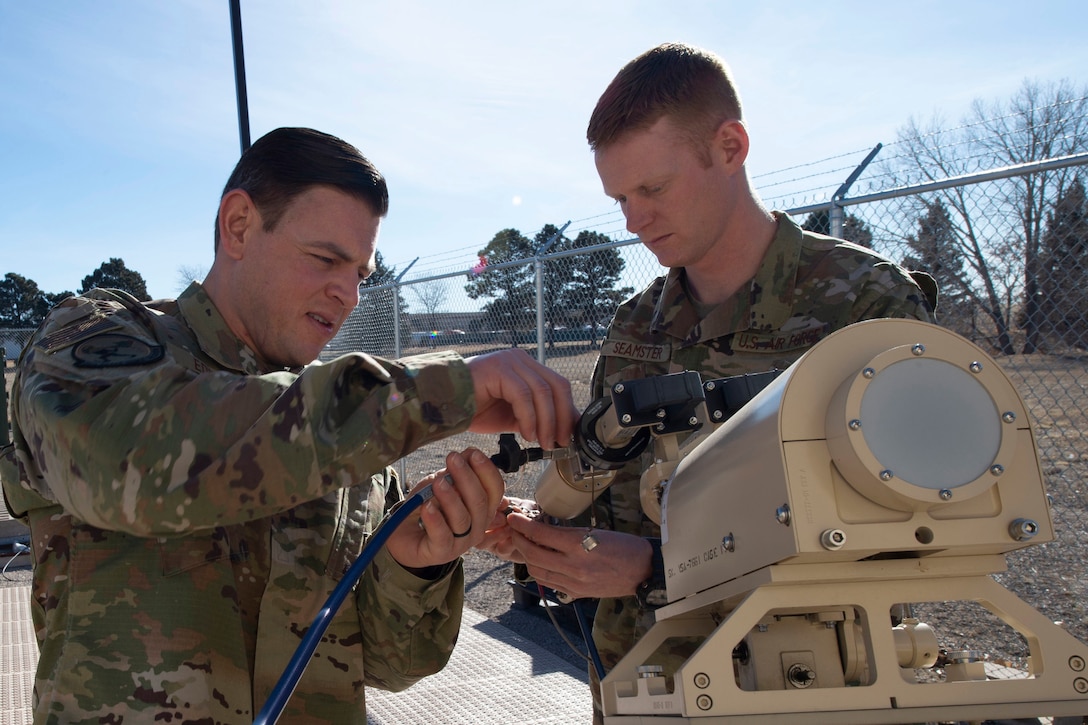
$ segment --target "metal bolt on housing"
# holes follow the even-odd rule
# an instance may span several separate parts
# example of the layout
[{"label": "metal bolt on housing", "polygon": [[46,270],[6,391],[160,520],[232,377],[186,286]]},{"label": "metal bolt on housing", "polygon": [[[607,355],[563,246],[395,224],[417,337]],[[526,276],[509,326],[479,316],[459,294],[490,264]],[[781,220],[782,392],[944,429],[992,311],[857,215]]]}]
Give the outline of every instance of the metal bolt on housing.
[{"label": "metal bolt on housing", "polygon": [[827,529],[821,533],[820,538],[821,544],[825,549],[834,551],[842,548],[846,541],[846,533],[840,529]]},{"label": "metal bolt on housing", "polygon": [[1017,541],[1025,541],[1029,540],[1037,535],[1039,531],[1039,526],[1037,522],[1031,519],[1019,518],[1010,523],[1009,528],[1010,537]]}]

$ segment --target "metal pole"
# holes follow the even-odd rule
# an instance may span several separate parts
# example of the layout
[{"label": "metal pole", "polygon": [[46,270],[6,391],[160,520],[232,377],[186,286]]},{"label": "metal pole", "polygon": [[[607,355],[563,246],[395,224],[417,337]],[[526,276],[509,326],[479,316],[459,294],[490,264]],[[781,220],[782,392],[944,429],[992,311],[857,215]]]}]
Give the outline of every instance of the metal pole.
[{"label": "metal pole", "polygon": [[240,0],[230,0],[230,8],[235,77],[241,152],[244,153],[250,146],[250,133],[245,74],[244,56],[241,21]]},{"label": "metal pole", "polygon": [[842,206],[837,199],[833,197],[830,204],[829,215],[829,235],[839,239],[843,239],[844,217],[844,212]]},{"label": "metal pole", "polygon": [[539,254],[534,260],[536,290],[537,326],[537,358],[539,363],[543,366],[546,358],[544,344],[544,322],[543,299],[543,264]]},{"label": "metal pole", "polygon": [[402,351],[401,345],[400,322],[399,287],[401,281],[405,275],[418,260],[418,256],[396,277],[392,286],[394,318],[394,357],[399,358]]},{"label": "metal pole", "polygon": [[554,234],[546,240],[536,252],[534,261],[536,285],[537,331],[537,355],[538,361],[541,365],[545,364],[544,329],[543,300],[543,267],[541,258],[571,224],[570,220]]},{"label": "metal pole", "polygon": [[6,380],[7,376],[5,347],[0,343],[0,370],[3,374],[4,382],[4,386],[0,391],[0,423],[0,446],[6,445],[10,442],[10,438],[8,418],[8,409],[6,391]]},{"label": "metal pole", "polygon": [[[399,287],[402,279],[413,265],[418,261],[419,257],[417,257],[395,278],[391,285],[391,290],[393,295],[394,325],[394,358],[401,357],[400,322]],[[402,457],[394,464],[396,468],[400,481],[404,482],[408,480],[406,476],[407,457]]]},{"label": "metal pole", "polygon": [[832,196],[829,212],[829,230],[830,236],[843,239],[844,215],[842,201],[849,189],[882,148],[882,144],[878,143],[848,177]]}]

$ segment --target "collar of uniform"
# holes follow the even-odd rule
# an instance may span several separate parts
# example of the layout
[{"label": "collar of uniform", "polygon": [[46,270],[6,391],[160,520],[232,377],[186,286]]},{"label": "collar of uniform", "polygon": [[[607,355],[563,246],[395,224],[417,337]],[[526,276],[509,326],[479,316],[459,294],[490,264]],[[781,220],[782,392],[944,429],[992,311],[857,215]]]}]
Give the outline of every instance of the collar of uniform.
[{"label": "collar of uniform", "polygon": [[777,231],[751,284],[751,306],[750,329],[765,331],[778,329],[792,317],[797,274],[802,248],[803,231],[789,215],[775,210],[773,214],[777,222]]},{"label": "collar of uniform", "polygon": [[245,374],[256,375],[283,369],[270,367],[262,363],[256,353],[233,333],[205,290],[199,282],[194,281],[178,298],[177,302],[182,315],[195,334],[203,352],[214,359],[226,369],[236,370]]},{"label": "collar of uniform", "polygon": [[728,299],[710,309],[706,314],[700,315],[697,305],[687,292],[682,269],[669,268],[653,314],[651,329],[680,339],[682,348],[734,333],[752,329],[773,330],[785,323],[792,314],[793,293],[801,248],[802,231],[789,216],[781,212],[772,212],[778,223],[776,233],[751,283]]}]

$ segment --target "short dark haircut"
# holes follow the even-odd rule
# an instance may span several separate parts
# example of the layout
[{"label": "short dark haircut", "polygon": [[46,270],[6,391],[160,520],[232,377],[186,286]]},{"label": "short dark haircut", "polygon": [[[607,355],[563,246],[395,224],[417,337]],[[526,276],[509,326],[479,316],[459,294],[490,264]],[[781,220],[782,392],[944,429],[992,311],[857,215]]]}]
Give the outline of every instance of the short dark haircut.
[{"label": "short dark haircut", "polygon": [[741,103],[729,68],[721,58],[706,50],[679,43],[665,43],[647,51],[625,65],[604,91],[591,115],[587,131],[587,139],[593,152],[615,142],[628,132],[649,128],[664,116],[672,118],[693,144],[703,147],[724,121],[742,119]]},{"label": "short dark haircut", "polygon": [[[352,145],[336,137],[309,128],[278,128],[261,137],[242,154],[223,190],[221,198],[236,189],[246,190],[260,213],[265,231],[273,230],[290,204],[298,195],[315,186],[330,186],[366,202],[377,216],[384,217],[388,211],[388,192],[385,179],[375,166]],[[217,213],[214,238],[216,251],[220,243],[219,222]]]}]

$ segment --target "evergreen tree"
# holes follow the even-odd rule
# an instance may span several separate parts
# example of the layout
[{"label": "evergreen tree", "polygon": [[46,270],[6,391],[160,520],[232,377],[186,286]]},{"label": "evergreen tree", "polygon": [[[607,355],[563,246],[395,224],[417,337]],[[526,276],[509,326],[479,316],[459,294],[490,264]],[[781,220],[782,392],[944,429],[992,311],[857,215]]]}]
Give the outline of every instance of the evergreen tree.
[{"label": "evergreen tree", "polygon": [[1052,210],[1047,215],[1046,229],[1043,233],[1038,306],[1044,332],[1055,334],[1068,345],[1084,349],[1088,346],[1088,204],[1083,180],[1078,175],[1056,201]]},{"label": "evergreen tree", "polygon": [[121,258],[110,258],[109,262],[105,262],[89,276],[84,277],[80,291],[80,295],[94,288],[117,289],[127,292],[139,300],[144,301],[150,300],[143,277],[138,272],[128,269]]},{"label": "evergreen tree", "polygon": [[[866,223],[855,215],[847,214],[843,221],[843,230],[842,239],[859,245],[868,248],[872,247],[873,234]],[[803,230],[826,235],[831,235],[830,215],[826,209],[811,213],[802,225]]]},{"label": "evergreen tree", "polygon": [[[544,323],[549,348],[553,348],[556,339],[555,328],[561,326],[567,326],[571,323],[569,311],[565,305],[565,293],[571,277],[571,268],[574,258],[570,256],[562,256],[547,260],[542,271],[542,303]],[[533,242],[535,251],[539,253],[543,250],[545,254],[549,255],[570,249],[571,240],[560,234],[559,228],[551,224],[546,224],[535,236]]]},{"label": "evergreen tree", "polygon": [[518,230],[510,228],[501,231],[477,254],[488,263],[480,272],[472,271],[465,289],[470,299],[491,298],[483,307],[487,327],[494,330],[525,331],[535,329],[535,290],[533,265],[523,264],[502,268],[497,266],[504,262],[530,259],[535,253],[535,244]]},{"label": "evergreen tree", "polygon": [[52,299],[40,290],[36,282],[18,274],[9,272],[0,282],[0,327],[11,328],[23,328],[38,327],[51,307]]},{"label": "evergreen tree", "polygon": [[924,271],[931,275],[937,283],[939,294],[938,318],[942,325],[966,335],[971,329],[974,302],[969,286],[964,282],[963,258],[957,233],[945,204],[939,199],[925,202],[926,213],[918,218],[916,234],[908,236],[906,242],[911,251],[901,262],[906,269]]},{"label": "evergreen tree", "polygon": [[[570,283],[566,286],[565,305],[580,324],[590,326],[590,345],[596,345],[599,326],[605,325],[612,317],[617,307],[635,291],[633,287],[616,288],[625,267],[625,262],[618,248],[611,247],[573,256],[570,271]],[[573,248],[587,248],[605,244],[611,241],[606,235],[590,231],[582,231],[573,242]]]}]

